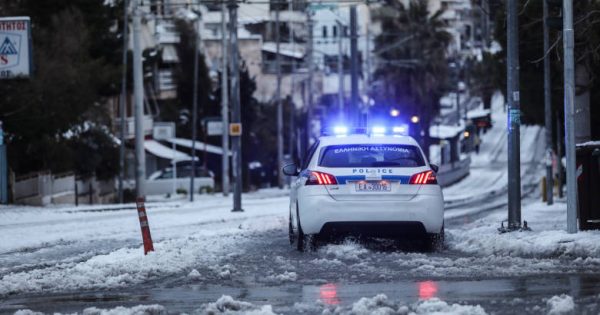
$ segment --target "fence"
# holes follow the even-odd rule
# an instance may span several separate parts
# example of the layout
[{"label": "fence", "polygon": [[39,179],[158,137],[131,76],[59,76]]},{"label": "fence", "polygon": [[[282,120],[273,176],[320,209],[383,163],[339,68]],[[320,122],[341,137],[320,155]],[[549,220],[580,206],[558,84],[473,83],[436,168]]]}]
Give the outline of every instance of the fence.
[{"label": "fence", "polygon": [[50,172],[39,172],[17,177],[12,184],[13,203],[41,206],[51,204],[56,204],[103,203],[113,201],[115,188],[114,181],[110,180],[106,181],[99,181],[94,177],[84,178],[76,178],[74,173],[51,174]]}]

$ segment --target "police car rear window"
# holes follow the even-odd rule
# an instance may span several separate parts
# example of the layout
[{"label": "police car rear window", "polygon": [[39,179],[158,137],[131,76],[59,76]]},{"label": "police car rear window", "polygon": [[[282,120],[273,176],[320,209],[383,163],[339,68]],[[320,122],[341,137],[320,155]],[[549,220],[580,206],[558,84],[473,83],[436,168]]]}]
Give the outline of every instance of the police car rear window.
[{"label": "police car rear window", "polygon": [[425,162],[419,149],[415,146],[410,145],[372,144],[356,144],[354,145],[336,145],[324,147],[321,151],[319,165],[325,167],[415,167],[424,166]]}]

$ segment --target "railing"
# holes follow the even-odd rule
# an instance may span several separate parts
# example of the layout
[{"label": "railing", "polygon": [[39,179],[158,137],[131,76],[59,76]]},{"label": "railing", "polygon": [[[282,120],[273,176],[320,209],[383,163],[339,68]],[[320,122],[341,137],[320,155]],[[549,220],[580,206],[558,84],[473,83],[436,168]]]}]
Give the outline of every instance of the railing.
[{"label": "railing", "polygon": [[112,198],[110,195],[115,192],[115,187],[114,180],[98,181],[92,176],[84,179],[80,178],[76,179],[75,174],[71,172],[58,174],[54,175],[49,172],[39,172],[21,176],[16,178],[13,184],[13,199],[15,203],[19,203],[33,205],[46,205],[52,203],[78,203],[80,199],[85,203],[95,203]]}]

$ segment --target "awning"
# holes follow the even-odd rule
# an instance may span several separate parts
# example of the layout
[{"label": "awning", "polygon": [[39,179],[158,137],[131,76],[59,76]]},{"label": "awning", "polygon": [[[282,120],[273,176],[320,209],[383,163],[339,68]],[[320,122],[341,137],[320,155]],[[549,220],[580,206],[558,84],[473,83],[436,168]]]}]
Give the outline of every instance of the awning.
[{"label": "awning", "polygon": [[[173,149],[161,144],[154,140],[144,140],[144,147],[147,152],[157,157],[169,160],[182,161],[187,161],[192,159],[191,156],[185,153],[174,150]],[[197,156],[195,160],[198,160]]]},{"label": "awning", "polygon": [[[298,49],[293,49],[289,47],[282,47],[285,45],[280,45],[280,48],[279,53],[283,56],[299,59],[303,58],[304,57],[304,53]],[[265,42],[267,43],[263,43],[262,50],[270,53],[277,54],[276,43],[272,42]]]},{"label": "awning", "polygon": [[[206,147],[206,152],[216,154],[222,155],[223,151],[221,147],[216,146],[208,144],[205,145],[205,143],[200,141],[196,141],[195,148],[197,150],[201,152],[202,150],[203,152]],[[170,143],[174,143],[178,146],[182,146],[184,147],[191,148],[192,146],[192,140],[183,138],[175,138],[173,139],[168,139],[164,140]],[[231,152],[229,152],[229,155],[231,155]]]},{"label": "awning", "polygon": [[460,125],[432,125],[429,129],[429,133],[430,137],[440,139],[449,139],[453,138],[465,130],[465,126],[461,123]]}]

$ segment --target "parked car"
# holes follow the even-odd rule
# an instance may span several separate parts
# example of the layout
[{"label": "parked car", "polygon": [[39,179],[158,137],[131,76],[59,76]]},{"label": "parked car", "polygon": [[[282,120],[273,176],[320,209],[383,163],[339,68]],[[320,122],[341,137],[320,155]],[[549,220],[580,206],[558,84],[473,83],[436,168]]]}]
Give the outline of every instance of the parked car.
[{"label": "parked car", "polygon": [[[173,167],[169,167],[155,172],[150,175],[146,183],[146,195],[152,195],[167,194],[179,191],[189,192],[192,169],[191,161],[177,162],[175,171],[176,177],[174,180]],[[214,173],[208,169],[204,169],[202,165],[195,165],[195,187],[196,193],[203,192],[213,191],[215,183],[214,177]]]}]

